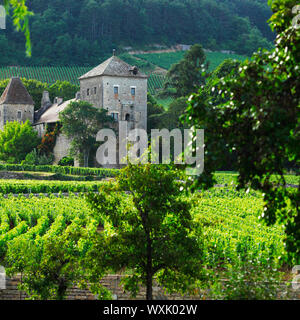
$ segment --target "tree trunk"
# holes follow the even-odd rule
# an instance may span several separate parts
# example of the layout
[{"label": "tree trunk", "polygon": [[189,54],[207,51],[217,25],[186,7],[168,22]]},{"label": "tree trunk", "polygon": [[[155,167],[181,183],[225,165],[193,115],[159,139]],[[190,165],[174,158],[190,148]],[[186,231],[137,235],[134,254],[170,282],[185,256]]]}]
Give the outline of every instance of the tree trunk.
[{"label": "tree trunk", "polygon": [[147,266],[146,275],[147,279],[146,280],[146,300],[153,300],[152,285],[153,274],[152,261],[152,243],[150,237],[150,235],[147,235]]},{"label": "tree trunk", "polygon": [[65,281],[64,280],[60,280],[58,286],[57,296],[57,300],[64,300],[66,294],[67,286]]},{"label": "tree trunk", "polygon": [[84,153],[84,167],[88,167],[89,165],[89,150],[85,150]]}]

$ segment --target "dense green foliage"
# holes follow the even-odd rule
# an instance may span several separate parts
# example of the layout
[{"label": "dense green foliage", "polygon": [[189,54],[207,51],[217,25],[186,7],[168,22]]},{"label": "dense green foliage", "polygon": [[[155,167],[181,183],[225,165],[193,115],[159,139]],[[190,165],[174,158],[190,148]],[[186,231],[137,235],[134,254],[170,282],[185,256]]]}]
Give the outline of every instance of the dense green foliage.
[{"label": "dense green foliage", "polygon": [[205,83],[207,75],[208,66],[209,64],[206,60],[206,56],[203,49],[201,45],[197,44],[193,46],[192,45],[191,49],[184,54],[184,58],[177,63],[172,66],[168,72],[166,78],[167,78],[164,87],[167,95],[171,95],[175,97],[184,97],[198,89],[202,85]]},{"label": "dense green foliage", "polygon": [[107,110],[102,109],[100,110],[93,107],[90,103],[83,101],[75,101],[70,103],[68,107],[62,112],[59,115],[62,126],[63,133],[72,140],[70,154],[79,158],[82,154],[84,167],[89,167],[89,159],[91,152],[96,146],[96,136],[99,130],[113,122],[113,118],[107,115]]},{"label": "dense green foliage", "polygon": [[70,157],[65,157],[61,159],[58,164],[60,166],[74,166],[74,158]]},{"label": "dense green foliage", "polygon": [[[184,184],[176,180],[181,174],[164,165],[138,164],[134,165],[130,163],[126,168],[122,169],[120,175],[116,178],[117,183],[100,188],[98,195],[90,194],[88,200],[94,209],[95,217],[99,217],[104,230],[95,239],[96,246],[92,253],[93,259],[93,267],[98,264],[100,269],[105,267],[116,272],[123,270],[131,271],[131,275],[124,279],[125,287],[134,297],[139,291],[139,285],[144,285],[146,289],[146,300],[153,300],[152,288],[154,279],[169,292],[188,292],[195,287],[197,282],[203,278],[203,241],[200,227],[193,219],[190,212],[192,203],[183,195]],[[97,250],[101,246],[102,250]]]},{"label": "dense green foliage", "polygon": [[3,131],[0,131],[0,159],[9,163],[18,163],[25,159],[26,155],[36,148],[40,140],[36,131],[32,127],[28,120],[24,123],[20,123],[17,121],[13,122],[8,122],[4,127]]},{"label": "dense green foliage", "polygon": [[[92,239],[95,231],[99,225],[98,221],[85,200],[81,197],[71,196],[67,198],[54,196],[37,198],[32,196],[28,198],[21,196],[15,198],[11,196],[6,199],[0,196],[0,242],[1,264],[6,266],[8,275],[23,272],[23,289],[33,298],[60,298],[64,296],[64,290],[58,295],[58,279],[66,278],[61,284],[61,290],[71,285],[70,280],[76,282],[89,277],[89,282],[101,279],[103,275],[103,271],[92,257],[92,249],[86,260],[86,254],[92,243],[87,239]],[[263,268],[268,270],[269,261],[273,261],[275,266],[279,267],[284,259],[279,259],[285,255],[283,239],[285,231],[278,225],[269,227],[265,226],[257,219],[263,206],[263,199],[259,193],[251,192],[247,194],[228,189],[215,189],[198,195],[192,209],[192,216],[201,226],[204,237],[204,257],[207,264],[214,272],[213,281],[215,281],[220,266],[235,265],[247,257],[256,257],[261,259]],[[131,196],[124,196],[124,209],[132,206]],[[99,238],[98,246],[93,248],[98,251],[96,257],[103,251],[104,244]],[[65,267],[60,269],[58,264],[65,261],[64,257],[73,258]],[[49,262],[49,270],[54,270],[56,274],[53,278],[53,272],[47,274],[44,267]],[[81,259],[85,260],[85,268],[83,273],[79,263]],[[79,236],[69,232],[75,229],[81,233],[79,242]],[[241,274],[234,272],[234,277]],[[107,228],[107,234],[109,234],[111,229]],[[240,290],[237,285],[235,290]],[[233,289],[228,294],[234,293]],[[89,262],[89,268],[86,267]]]},{"label": "dense green foliage", "polygon": [[[300,114],[300,92],[299,88],[300,70],[300,29],[292,26],[292,8],[297,4],[297,0],[281,1],[272,1],[272,8],[275,13],[271,20],[271,24],[278,33],[276,40],[276,48],[270,52],[262,51],[254,54],[251,61],[247,61],[241,65],[236,75],[232,74],[216,82],[211,92],[217,92],[220,98],[217,102],[214,95],[204,95],[202,91],[191,96],[187,110],[187,120],[189,124],[204,128],[206,133],[206,141],[205,174],[196,179],[198,186],[207,187],[213,185],[212,174],[223,162],[226,149],[237,157],[236,166],[239,173],[238,183],[240,188],[246,188],[251,187],[264,193],[265,206],[262,216],[269,225],[279,221],[285,226],[286,244],[289,255],[289,263],[299,264],[300,250],[300,186],[296,189],[285,188],[286,182],[284,174],[288,166],[294,170],[299,180],[300,152],[300,132],[299,128]],[[271,182],[271,175],[276,175],[277,179],[276,183]]]},{"label": "dense green foliage", "polygon": [[39,165],[52,165],[52,164],[54,161],[54,156],[53,154],[45,155],[47,154],[42,154],[38,151],[35,148],[34,150],[26,155],[25,160],[20,164]]},{"label": "dense green foliage", "polygon": [[33,15],[33,12],[29,11],[27,5],[26,7],[27,1],[25,0],[4,0],[4,4],[6,11],[9,16],[11,16],[13,25],[17,31],[21,31],[24,33],[26,41],[26,55],[30,57],[31,55],[31,48],[32,50],[30,37],[29,22],[29,17]]},{"label": "dense green foliage", "polygon": [[1,199],[0,216],[1,221],[0,230],[0,254],[1,264],[6,266],[6,271],[9,275],[22,273],[22,281],[21,288],[33,299],[61,299],[65,298],[67,288],[78,282],[83,281],[85,275],[80,267],[81,260],[89,246],[89,237],[96,231],[98,222],[87,215],[88,209],[87,203],[80,198],[33,198],[21,198]]},{"label": "dense green foliage", "polygon": [[[121,48],[130,46],[137,47],[157,43],[167,45],[182,43],[188,44],[197,43],[202,43],[205,48],[215,50],[222,49],[235,51],[241,54],[250,54],[260,47],[269,47],[273,36],[267,28],[266,22],[271,14],[266,0],[249,0],[239,1],[235,0],[219,1],[212,0],[186,1],[162,0],[127,1],[119,0],[89,0],[65,1],[26,0],[26,4],[34,14],[29,20],[32,48],[32,58],[26,58],[24,54],[24,36],[20,33],[16,33],[9,18],[6,32],[0,34],[0,47],[2,54],[0,60],[0,65],[83,65],[97,65],[99,61],[111,54],[113,48],[117,47]],[[24,4],[25,0],[18,1],[11,2]]]},{"label": "dense green foliage", "polygon": [[283,226],[278,225],[271,227],[266,226],[258,219],[263,208],[263,199],[261,194],[253,191],[246,193],[243,191],[237,191],[233,188],[216,188],[209,191],[202,192],[198,197],[198,202],[194,205],[193,214],[195,218],[203,227],[206,252],[206,265],[212,268],[217,268],[217,266],[222,266],[238,264],[242,261],[249,261],[257,259],[263,265],[268,266],[271,258],[277,267],[281,265],[285,254],[284,242],[283,241],[284,231]]}]

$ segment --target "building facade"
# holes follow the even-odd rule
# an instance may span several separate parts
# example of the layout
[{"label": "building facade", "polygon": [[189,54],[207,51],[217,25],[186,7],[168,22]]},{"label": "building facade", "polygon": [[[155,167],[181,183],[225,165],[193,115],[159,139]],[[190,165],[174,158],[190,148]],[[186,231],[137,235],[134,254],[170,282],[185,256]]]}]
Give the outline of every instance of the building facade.
[{"label": "building facade", "polygon": [[[45,134],[48,125],[55,125],[59,120],[59,114],[73,101],[83,100],[91,103],[95,108],[107,110],[108,114],[111,115],[116,122],[116,129],[119,121],[127,121],[129,130],[138,128],[147,130],[147,85],[148,77],[139,71],[137,67],[131,66],[114,55],[112,57],[79,78],[80,82],[80,90],[74,99],[65,102],[60,98],[55,98],[53,104],[49,98],[49,93],[44,91],[40,110],[34,112],[34,102],[19,78],[13,78],[0,99],[0,129],[3,129],[6,122],[15,120],[23,122],[29,119],[41,138]],[[55,163],[57,163],[64,157],[69,155],[70,145],[71,141],[61,133],[57,138],[54,149]]]},{"label": "building facade", "polygon": [[0,130],[3,130],[4,126],[7,122],[19,121],[21,124],[28,120],[32,125],[34,122],[34,102],[22,82],[19,78],[12,78],[9,83],[2,95],[0,99]]},{"label": "building facade", "polygon": [[79,78],[80,82],[80,96],[82,100],[90,102],[94,106],[99,109],[103,108],[107,110],[110,115],[117,121],[128,121],[130,129],[139,128],[147,130],[147,76],[143,74],[135,67],[129,65],[117,57],[112,55],[112,57],[86,74]]}]

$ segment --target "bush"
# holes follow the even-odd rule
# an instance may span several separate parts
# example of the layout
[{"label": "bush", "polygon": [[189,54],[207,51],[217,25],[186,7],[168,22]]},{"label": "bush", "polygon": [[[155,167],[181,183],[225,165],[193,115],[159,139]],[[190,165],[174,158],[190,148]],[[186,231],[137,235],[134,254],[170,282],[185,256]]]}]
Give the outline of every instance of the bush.
[{"label": "bush", "polygon": [[24,165],[24,164],[31,165],[50,165],[53,163],[54,159],[54,155],[53,154],[45,155],[41,155],[35,148],[33,151],[28,154],[27,155],[25,159],[21,164]]},{"label": "bush", "polygon": [[61,159],[58,164],[60,166],[74,166],[74,158],[70,157],[65,157]]},{"label": "bush", "polygon": [[20,123],[17,121],[12,122],[8,122],[4,127],[4,131],[0,131],[0,159],[9,163],[18,163],[25,159],[26,155],[32,151],[38,144],[40,140],[36,131],[32,127],[29,121],[27,121],[24,123]]},{"label": "bush", "polygon": [[18,164],[0,164],[0,171],[16,171],[43,172],[58,173],[70,175],[91,176],[95,176],[103,178],[110,177],[115,177],[119,174],[119,170],[117,169],[92,168],[74,167],[66,166],[66,167],[50,165],[32,165],[23,163],[22,165]]}]

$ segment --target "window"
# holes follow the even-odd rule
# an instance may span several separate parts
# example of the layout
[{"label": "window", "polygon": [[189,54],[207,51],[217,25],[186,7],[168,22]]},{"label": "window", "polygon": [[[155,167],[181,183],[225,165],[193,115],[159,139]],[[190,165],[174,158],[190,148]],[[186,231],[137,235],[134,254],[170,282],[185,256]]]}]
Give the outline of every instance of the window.
[{"label": "window", "polygon": [[118,86],[114,86],[114,94],[117,95],[119,94],[119,87]]},{"label": "window", "polygon": [[87,95],[88,97],[90,93],[90,89],[87,89]]},{"label": "window", "polygon": [[22,113],[23,112],[19,111],[17,113],[17,119],[19,119],[19,121],[22,117]]},{"label": "window", "polygon": [[136,88],[135,87],[131,87],[131,95],[134,96],[135,96],[136,92]]},{"label": "window", "polygon": [[97,88],[95,87],[94,87],[94,94],[98,93],[97,92]]},{"label": "window", "polygon": [[118,121],[118,113],[111,113],[112,118],[116,121]]}]

